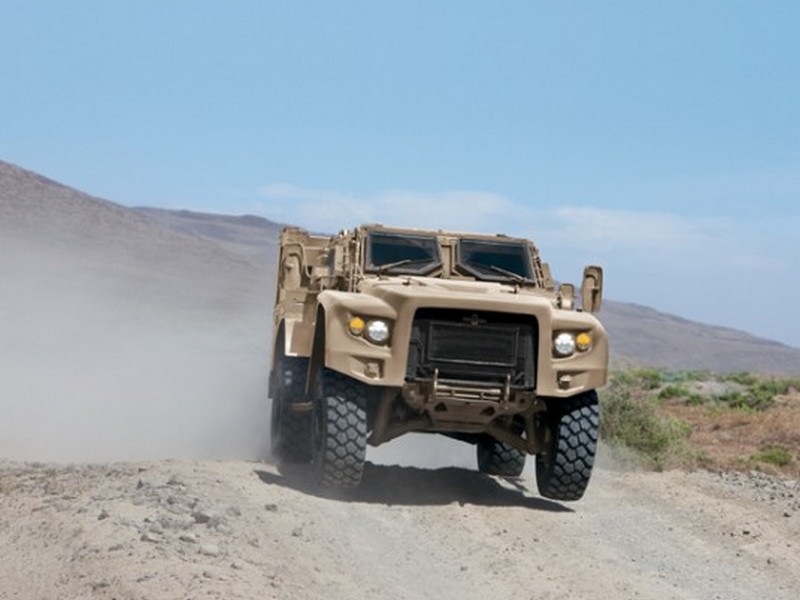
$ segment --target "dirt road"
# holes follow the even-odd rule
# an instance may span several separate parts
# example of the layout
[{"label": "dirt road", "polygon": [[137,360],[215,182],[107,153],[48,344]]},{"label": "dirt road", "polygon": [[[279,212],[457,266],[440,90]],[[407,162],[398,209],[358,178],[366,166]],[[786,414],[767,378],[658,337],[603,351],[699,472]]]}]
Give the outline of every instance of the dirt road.
[{"label": "dirt road", "polygon": [[621,472],[599,468],[584,501],[563,505],[536,497],[532,480],[513,482],[489,478],[467,469],[369,465],[362,489],[350,500],[323,498],[310,491],[301,474],[287,479],[266,462],[161,462],[84,466],[1,464],[0,473],[0,598],[42,600],[91,598],[125,600],[187,598],[252,599],[380,598],[547,599],[602,598],[795,599],[800,588],[800,496],[797,482],[784,482],[756,475]]}]

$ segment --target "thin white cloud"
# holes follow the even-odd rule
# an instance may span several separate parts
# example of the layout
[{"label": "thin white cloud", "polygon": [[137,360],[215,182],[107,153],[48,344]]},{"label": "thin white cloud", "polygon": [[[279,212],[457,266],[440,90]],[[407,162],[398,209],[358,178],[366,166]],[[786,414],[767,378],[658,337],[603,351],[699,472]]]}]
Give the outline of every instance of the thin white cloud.
[{"label": "thin white cloud", "polygon": [[741,227],[729,219],[702,217],[695,218],[663,212],[656,213],[606,209],[589,206],[565,206],[541,209],[531,208],[494,193],[481,191],[449,191],[430,193],[411,191],[387,191],[368,197],[334,191],[304,188],[289,184],[271,184],[260,189],[263,200],[262,212],[273,219],[302,226],[313,231],[334,232],[363,223],[381,223],[399,226],[509,234],[533,239],[553,266],[556,276],[574,279],[588,263],[605,265],[608,271],[624,276],[616,281],[634,282],[653,278],[657,272],[666,279],[674,281],[689,277],[699,280],[710,274],[727,272],[729,276],[747,271],[751,278],[767,270],[779,271],[782,267],[753,244],[743,244]]},{"label": "thin white cloud", "polygon": [[333,231],[363,223],[382,223],[400,226],[457,230],[494,231],[492,224],[498,221],[497,215],[513,210],[513,204],[502,196],[492,193],[476,191],[448,191],[432,193],[400,191],[387,191],[366,198],[338,192],[303,188],[289,184],[276,183],[262,187],[259,194],[265,199],[262,205],[262,211],[274,220],[296,224],[315,231]]},{"label": "thin white cloud", "polygon": [[275,220],[295,224],[314,231],[333,232],[362,223],[371,223],[461,231],[505,233],[534,239],[559,280],[578,282],[584,264],[602,264],[606,270],[606,290],[610,298],[641,303],[703,321],[744,327],[777,338],[782,329],[764,317],[759,323],[752,310],[763,302],[763,289],[792,289],[793,257],[799,253],[797,233],[800,223],[792,214],[764,215],[757,221],[732,211],[717,217],[680,215],[676,213],[610,209],[593,206],[534,207],[515,202],[499,194],[482,191],[446,191],[442,192],[386,191],[369,196],[306,188],[288,184],[271,184],[262,188],[256,212]]},{"label": "thin white cloud", "polygon": [[532,238],[539,244],[556,252],[566,250],[609,258],[614,256],[632,258],[631,253],[638,253],[640,258],[659,255],[692,256],[702,252],[703,257],[718,260],[734,251],[744,254],[741,239],[749,234],[742,225],[729,218],[715,217],[691,217],[665,212],[642,212],[601,208],[592,206],[563,206],[540,209],[531,208],[492,192],[463,190],[435,192],[403,191],[385,191],[369,197],[335,191],[305,188],[285,183],[272,183],[261,188],[259,212],[277,221],[295,224],[311,230],[332,232],[363,223],[381,223],[399,226],[512,234]]},{"label": "thin white cloud", "polygon": [[552,217],[561,235],[566,235],[585,244],[607,244],[615,248],[667,248],[678,249],[699,244],[714,244],[731,234],[731,223],[724,219],[687,217],[668,213],[640,212],[625,210],[611,210],[592,207],[563,207],[553,210]]},{"label": "thin white cloud", "polygon": [[610,269],[633,275],[632,279],[653,277],[657,273],[666,279],[674,281],[691,279],[702,280],[727,277],[726,282],[750,280],[755,282],[767,275],[786,276],[791,268],[791,261],[786,250],[780,251],[781,247],[793,246],[797,250],[797,241],[773,228],[766,231],[752,228],[749,220],[729,217],[692,217],[663,212],[658,213],[603,209],[594,207],[561,207],[547,215],[548,227],[538,235],[539,244],[552,255],[566,259],[574,269],[577,257],[606,264]]}]

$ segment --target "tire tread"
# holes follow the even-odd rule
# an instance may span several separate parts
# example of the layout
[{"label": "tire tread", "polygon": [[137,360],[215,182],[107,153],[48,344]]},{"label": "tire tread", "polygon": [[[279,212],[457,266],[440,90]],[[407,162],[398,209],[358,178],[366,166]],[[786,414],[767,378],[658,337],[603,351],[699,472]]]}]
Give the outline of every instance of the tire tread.
[{"label": "tire tread", "polygon": [[504,477],[519,477],[523,472],[526,460],[526,453],[504,442],[498,440],[488,435],[483,435],[478,441],[476,448],[478,463],[478,468],[481,473]]},{"label": "tire tread", "polygon": [[551,422],[553,436],[552,445],[543,455],[537,455],[536,467],[537,475],[537,486],[541,495],[554,500],[572,501],[580,499],[584,494],[590,479],[597,447],[599,427],[599,405],[596,392],[590,391],[562,402],[561,410]]},{"label": "tire tread", "polygon": [[367,427],[366,404],[364,395],[358,383],[338,373],[326,370],[324,374],[322,397],[318,399],[318,406],[314,408],[324,412],[321,416],[324,420],[323,439],[318,440],[319,448],[314,458],[318,482],[325,487],[342,489],[358,487],[362,478],[366,454]]}]

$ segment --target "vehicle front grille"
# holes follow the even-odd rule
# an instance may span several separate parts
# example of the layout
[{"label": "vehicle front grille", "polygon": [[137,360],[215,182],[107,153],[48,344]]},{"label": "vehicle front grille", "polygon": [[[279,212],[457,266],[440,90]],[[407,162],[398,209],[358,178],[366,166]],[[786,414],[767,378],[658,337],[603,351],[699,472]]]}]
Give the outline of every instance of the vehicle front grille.
[{"label": "vehicle front grille", "polygon": [[437,368],[441,379],[491,385],[504,384],[510,375],[510,383],[516,387],[534,388],[535,381],[536,350],[538,338],[538,327],[535,318],[526,315],[441,309],[419,309],[414,317],[407,368],[407,378],[411,380],[423,380],[432,378]]}]

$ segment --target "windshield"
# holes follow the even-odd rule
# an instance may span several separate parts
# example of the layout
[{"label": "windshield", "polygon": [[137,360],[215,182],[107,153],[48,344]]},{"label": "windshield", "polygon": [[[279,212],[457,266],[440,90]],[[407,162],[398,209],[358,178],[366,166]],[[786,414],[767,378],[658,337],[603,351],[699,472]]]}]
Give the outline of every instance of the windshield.
[{"label": "windshield", "polygon": [[507,242],[488,240],[459,239],[458,264],[462,269],[479,278],[502,281],[511,280],[522,282],[533,282],[530,253],[526,245],[519,242]]},{"label": "windshield", "polygon": [[382,232],[369,232],[367,246],[366,267],[367,271],[381,273],[388,272],[397,273],[420,274],[427,273],[439,266],[441,262],[438,245],[435,237]]}]

